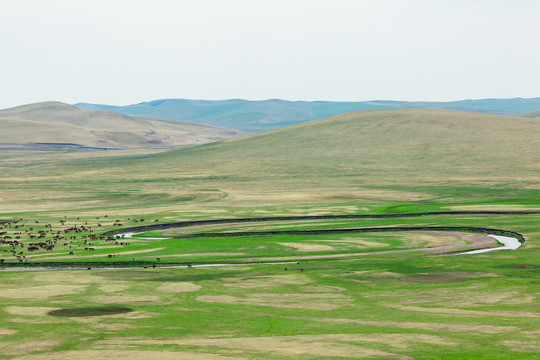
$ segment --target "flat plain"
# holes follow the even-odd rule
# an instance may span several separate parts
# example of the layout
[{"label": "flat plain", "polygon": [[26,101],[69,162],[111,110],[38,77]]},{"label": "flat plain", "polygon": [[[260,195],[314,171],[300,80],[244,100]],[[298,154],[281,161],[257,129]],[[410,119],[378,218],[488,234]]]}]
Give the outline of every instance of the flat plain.
[{"label": "flat plain", "polygon": [[[8,359],[299,359],[533,359],[540,351],[539,275],[540,213],[540,127],[537,119],[436,110],[412,109],[363,111],[305,123],[266,133],[162,153],[144,150],[105,152],[45,152],[3,151],[0,166],[0,207],[3,233],[0,304],[0,357]],[[456,252],[474,248],[499,246],[494,240],[470,228],[497,229],[521,234],[526,240],[518,250],[462,256]],[[132,237],[119,235],[139,226],[150,226]],[[393,228],[397,231],[344,231],[365,228]],[[213,220],[173,227],[166,223]],[[354,217],[350,215],[391,215],[377,218]]]}]

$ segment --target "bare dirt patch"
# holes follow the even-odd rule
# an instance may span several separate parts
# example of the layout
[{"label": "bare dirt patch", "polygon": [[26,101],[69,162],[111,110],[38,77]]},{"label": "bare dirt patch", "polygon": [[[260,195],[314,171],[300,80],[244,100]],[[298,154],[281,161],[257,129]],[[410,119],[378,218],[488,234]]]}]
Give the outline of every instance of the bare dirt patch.
[{"label": "bare dirt patch", "polygon": [[379,321],[334,318],[300,318],[311,321],[318,321],[332,323],[382,327],[388,328],[393,327],[395,328],[410,329],[447,331],[469,333],[472,331],[480,333],[500,333],[520,330],[519,328],[514,326],[503,326],[485,325],[463,324],[432,323],[410,322],[401,322]]},{"label": "bare dirt patch", "polygon": [[90,300],[96,303],[107,304],[128,304],[151,303],[161,303],[160,297],[155,295],[145,295],[123,294],[116,294],[114,295],[100,295],[91,297]]},{"label": "bare dirt patch", "polygon": [[222,280],[226,283],[223,285],[229,287],[244,288],[248,289],[253,288],[271,288],[277,286],[286,284],[295,285],[302,285],[310,283],[311,281],[307,276],[295,274],[289,274],[287,275],[279,275],[263,276],[248,278],[241,276],[239,277],[225,278]]},{"label": "bare dirt patch", "polygon": [[122,283],[109,283],[111,284],[107,284],[101,285],[99,289],[103,292],[108,293],[113,293],[122,291],[127,289],[131,286],[130,285]]},{"label": "bare dirt patch", "polygon": [[23,343],[8,344],[2,348],[2,352],[7,355],[23,355],[31,352],[42,351],[47,351],[61,344],[61,342],[57,340],[25,340],[25,342]]},{"label": "bare dirt patch", "polygon": [[334,293],[344,291],[345,289],[340,287],[334,286],[307,286],[302,289],[308,292],[323,293]]},{"label": "bare dirt patch", "polygon": [[465,280],[463,278],[455,277],[457,276],[447,275],[422,275],[418,276],[407,276],[402,278],[402,280],[413,282],[452,282]]},{"label": "bare dirt patch", "polygon": [[[440,336],[421,334],[324,334],[319,335],[274,336],[239,338],[208,338],[174,339],[117,339],[105,340],[99,343],[106,344],[132,344],[155,345],[180,345],[214,347],[233,348],[258,351],[288,356],[313,356],[359,358],[376,358],[380,357],[396,359],[411,359],[406,355],[387,352],[367,347],[364,343],[374,343],[386,345],[399,350],[407,349],[411,343],[422,343],[438,345],[457,345],[453,342]],[[352,341],[360,344],[351,344]]]},{"label": "bare dirt patch", "polygon": [[141,351],[119,350],[73,350],[43,354],[29,355],[19,358],[19,360],[63,360],[67,359],[74,360],[86,360],[90,359],[97,360],[146,360],[150,359],[155,360],[238,360],[244,358],[226,356],[208,353],[201,353],[185,351],[178,352],[172,351]]},{"label": "bare dirt patch", "polygon": [[164,283],[157,288],[157,291],[162,292],[172,293],[191,292],[199,290],[202,287],[199,285],[197,285],[190,282],[172,282],[168,283]]},{"label": "bare dirt patch", "polygon": [[329,251],[334,250],[333,246],[318,244],[295,243],[277,243],[280,245],[288,247],[291,247],[299,251],[304,252]]},{"label": "bare dirt patch", "polygon": [[489,311],[468,310],[452,308],[436,307],[427,307],[411,306],[395,304],[386,304],[386,306],[392,308],[400,310],[418,312],[426,312],[444,316],[477,316],[494,317],[492,316],[501,317],[535,317],[533,318],[540,317],[540,315],[538,314],[528,312],[496,311],[489,312]]},{"label": "bare dirt patch", "polygon": [[331,340],[324,339],[323,335],[310,337],[302,336],[250,337],[252,338],[221,338],[165,339],[161,340],[151,339],[121,339],[105,340],[100,343],[107,344],[130,344],[153,345],[181,345],[241,349],[288,356],[314,356],[333,357],[364,358],[381,357],[404,360],[411,359],[403,355],[395,354],[357,345],[342,343],[336,343]]},{"label": "bare dirt patch", "polygon": [[61,308],[49,307],[30,307],[14,306],[10,306],[5,308],[5,310],[9,313],[13,315],[34,316],[44,316],[48,314],[49,312],[60,309]]},{"label": "bare dirt patch", "polygon": [[11,335],[17,333],[17,330],[2,328],[0,328],[0,336],[5,335]]},{"label": "bare dirt patch", "polygon": [[86,285],[42,285],[40,286],[17,288],[4,288],[0,293],[0,297],[14,299],[45,299],[51,297],[62,295],[71,295],[84,292],[86,289]]},{"label": "bare dirt patch", "polygon": [[535,343],[526,343],[521,341],[509,340],[507,341],[503,341],[502,344],[509,347],[510,348],[514,351],[525,352],[533,352],[539,355],[540,351],[540,344],[537,340]]},{"label": "bare dirt patch", "polygon": [[36,272],[34,276],[33,275],[33,280],[39,283],[51,283],[56,284],[60,283],[79,284],[93,284],[97,283],[104,282],[104,279],[100,276],[93,274],[91,274],[85,271],[72,270],[64,271],[58,271]]},{"label": "bare dirt patch", "polygon": [[198,301],[250,305],[286,308],[296,308],[316,310],[334,310],[353,300],[351,298],[342,294],[322,294],[318,293],[312,294],[273,294],[265,293],[263,294],[250,294],[246,297],[242,298],[228,295],[204,295],[197,298]]}]

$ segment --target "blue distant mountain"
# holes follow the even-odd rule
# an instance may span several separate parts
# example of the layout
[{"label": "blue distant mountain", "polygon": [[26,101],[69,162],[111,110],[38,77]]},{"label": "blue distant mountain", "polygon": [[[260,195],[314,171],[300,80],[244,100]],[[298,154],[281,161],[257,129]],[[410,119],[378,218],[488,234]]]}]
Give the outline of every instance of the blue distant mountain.
[{"label": "blue distant mountain", "polygon": [[432,108],[505,115],[512,115],[540,109],[540,97],[534,98],[490,99],[466,100],[447,102],[426,102],[390,101],[382,100],[359,102],[303,101],[290,101],[275,99],[256,101],[237,99],[213,101],[208,100],[164,99],[123,106],[82,103],[75,104],[77,107],[90,110],[107,110],[129,115],[140,115],[164,118],[175,120],[184,120],[252,132],[262,132],[307,121],[353,111],[377,109],[412,108]]}]

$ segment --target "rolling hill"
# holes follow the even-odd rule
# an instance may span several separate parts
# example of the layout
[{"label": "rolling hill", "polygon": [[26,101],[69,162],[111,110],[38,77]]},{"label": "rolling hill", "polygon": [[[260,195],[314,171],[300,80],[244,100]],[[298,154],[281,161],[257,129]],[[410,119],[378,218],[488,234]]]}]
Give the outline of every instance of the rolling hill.
[{"label": "rolling hill", "polygon": [[[536,119],[432,109],[394,109],[353,112],[303,123],[259,134],[149,155],[135,155],[119,156],[105,152],[99,157],[91,153],[69,154],[47,159],[19,158],[1,163],[0,180],[6,190],[0,203],[6,209],[36,209],[62,206],[73,209],[117,209],[119,204],[133,213],[182,212],[189,216],[233,216],[235,209],[242,209],[244,216],[251,207],[317,205],[324,210],[328,204],[419,202],[466,203],[470,201],[505,201],[515,198],[538,198],[540,166],[540,123]],[[47,185],[52,179],[56,185],[54,189]],[[23,185],[20,179],[28,179]]]},{"label": "rolling hill", "polygon": [[521,98],[513,99],[491,99],[467,100],[448,102],[432,102],[382,101],[350,102],[310,101],[288,101],[276,99],[261,101],[250,101],[238,99],[217,101],[174,99],[165,99],[124,106],[119,106],[79,103],[74,106],[91,110],[106,110],[131,115],[154,116],[179,120],[186,120],[254,132],[262,132],[303,122],[348,112],[375,109],[420,108],[433,108],[495,114],[510,115],[540,109],[540,98],[525,99]]},{"label": "rolling hill", "polygon": [[536,110],[524,113],[523,113],[516,115],[520,117],[535,118],[539,118],[540,116],[540,109],[538,110]]},{"label": "rolling hill", "polygon": [[212,142],[246,134],[239,131],[202,124],[176,121],[172,123],[162,119],[146,117],[129,116],[108,111],[93,111],[81,109],[74,106],[58,102],[44,102],[7,109],[0,111],[0,146],[5,149],[18,149],[23,148],[44,149],[119,148],[148,147],[177,147]]},{"label": "rolling hill", "polygon": [[443,197],[463,200],[482,195],[474,189],[489,189],[490,198],[496,196],[497,191],[507,197],[514,191],[539,191],[540,155],[540,123],[535,119],[431,109],[398,109],[394,110],[373,110],[349,113],[299,124],[265,133],[131,159],[119,159],[88,164],[80,163],[86,171],[100,171],[100,176],[109,179],[122,178],[123,184],[146,194],[155,193],[161,207],[171,201],[200,206],[200,201],[213,199],[218,207],[241,207],[264,204],[317,202],[418,201]]},{"label": "rolling hill", "polygon": [[421,109],[400,109],[396,110],[374,110],[349,113],[312,121],[264,133],[195,148],[169,152],[154,156],[151,160],[174,161],[181,159],[191,159],[182,163],[195,163],[205,165],[199,170],[210,169],[215,173],[238,174],[271,174],[328,176],[349,175],[368,176],[374,172],[383,177],[398,175],[408,177],[434,176],[442,180],[447,176],[474,174],[481,177],[515,178],[521,174],[537,172],[540,168],[540,123],[533,119],[443,110]]}]

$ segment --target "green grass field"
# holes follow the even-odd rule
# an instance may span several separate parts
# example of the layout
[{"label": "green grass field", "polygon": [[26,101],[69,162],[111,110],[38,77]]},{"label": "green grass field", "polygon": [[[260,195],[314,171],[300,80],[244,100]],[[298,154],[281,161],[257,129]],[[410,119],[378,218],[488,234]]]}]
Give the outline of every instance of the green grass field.
[{"label": "green grass field", "polygon": [[[540,250],[539,125],[535,119],[428,110],[391,110],[348,114],[245,138],[165,153],[40,153],[4,152],[0,167],[0,231],[5,242],[0,248],[0,359],[342,359],[534,359],[540,351],[540,294]],[[501,229],[522,234],[526,241],[518,250],[456,256],[458,249],[498,246],[484,235],[465,231],[437,231],[347,232],[302,234],[297,231],[361,228],[427,227]],[[196,220],[338,215],[397,214],[466,211],[471,213],[371,219],[357,218],[231,222],[151,230],[129,239],[101,234],[133,227]],[[28,247],[35,242],[44,242],[31,252]]]}]

